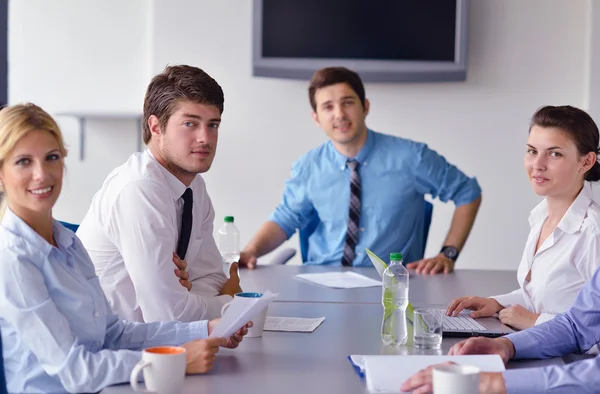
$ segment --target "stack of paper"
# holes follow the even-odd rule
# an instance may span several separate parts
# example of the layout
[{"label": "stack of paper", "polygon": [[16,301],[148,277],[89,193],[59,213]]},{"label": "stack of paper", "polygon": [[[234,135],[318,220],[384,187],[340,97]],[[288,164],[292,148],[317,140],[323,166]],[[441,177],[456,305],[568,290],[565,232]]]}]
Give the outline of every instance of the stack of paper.
[{"label": "stack of paper", "polygon": [[347,271],[343,272],[331,272],[325,273],[301,274],[295,275],[299,278],[332,288],[353,288],[368,287],[381,286],[382,282],[378,280],[375,280],[351,271]]},{"label": "stack of paper", "polygon": [[254,319],[271,301],[277,297],[277,294],[274,294],[267,290],[262,297],[258,298],[248,299],[249,298],[242,299],[235,297],[219,322],[213,330],[210,335],[211,338],[229,338],[237,331],[242,328],[245,324]]},{"label": "stack of paper", "polygon": [[264,328],[265,331],[275,331],[298,332],[313,332],[325,319],[325,317],[315,318],[305,318],[283,317],[276,317],[268,316]]},{"label": "stack of paper", "polygon": [[506,369],[499,355],[475,355],[453,356],[424,356],[418,355],[406,356],[384,355],[366,356],[354,355],[350,357],[353,365],[364,371],[366,379],[367,388],[369,392],[381,394],[386,393],[398,393],[403,382],[419,371],[429,366],[451,361],[456,363],[476,366],[481,368],[482,372],[500,372]]}]

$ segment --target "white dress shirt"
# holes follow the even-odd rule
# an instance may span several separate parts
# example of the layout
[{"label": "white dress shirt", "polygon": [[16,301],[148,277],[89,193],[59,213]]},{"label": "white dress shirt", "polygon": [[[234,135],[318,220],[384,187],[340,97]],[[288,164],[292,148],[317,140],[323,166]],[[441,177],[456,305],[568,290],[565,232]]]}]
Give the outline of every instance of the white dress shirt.
[{"label": "white dress shirt", "polygon": [[[544,241],[536,253],[535,249],[544,223],[548,217],[546,199],[531,211],[529,218],[531,229],[517,273],[517,277],[520,288],[508,294],[490,297],[496,299],[502,306],[520,305],[535,313],[540,314],[535,325],[545,322],[570,308],[579,292],[590,279],[600,265],[600,206],[594,201],[591,185],[586,181],[584,186],[559,223],[550,235]],[[525,279],[531,269],[531,282]]]},{"label": "white dress shirt", "polygon": [[127,162],[110,173],[94,197],[90,208],[76,233],[86,248],[93,262],[102,287],[114,312],[124,319],[132,321],[192,321],[219,317],[222,305],[231,300],[230,295],[218,295],[226,279],[223,269],[222,260],[213,236],[214,210],[201,175],[197,175],[190,186],[193,193],[193,223],[188,250],[185,259],[188,265],[189,279],[193,284],[191,293],[182,286],[174,273],[173,255],[179,238],[185,185],[166,169],[147,151],[131,155]]},{"label": "white dress shirt", "polygon": [[0,325],[3,347],[3,355],[9,393],[42,393],[97,392],[110,385],[129,381],[131,370],[142,357],[140,349],[160,345],[177,345],[208,336],[208,325],[206,321],[186,323],[172,322],[135,323],[121,320],[111,311],[86,250],[76,236],[57,221],[53,221],[53,237],[57,246],[52,246],[8,208],[0,224]]}]

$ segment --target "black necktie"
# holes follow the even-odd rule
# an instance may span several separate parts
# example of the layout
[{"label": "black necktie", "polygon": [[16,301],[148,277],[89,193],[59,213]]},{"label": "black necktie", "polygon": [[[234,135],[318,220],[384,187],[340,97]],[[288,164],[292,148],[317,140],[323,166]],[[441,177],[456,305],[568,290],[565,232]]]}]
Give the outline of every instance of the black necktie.
[{"label": "black necktie", "polygon": [[347,161],[347,167],[351,170],[350,179],[350,193],[349,216],[342,261],[342,266],[351,266],[355,257],[355,249],[358,239],[359,226],[361,207],[361,183],[358,171],[358,162],[355,160],[351,160]]},{"label": "black necktie", "polygon": [[176,252],[180,259],[184,259],[187,251],[191,233],[192,225],[192,214],[193,196],[191,188],[187,188],[184,193],[182,197],[184,201],[181,224],[181,230],[177,246]]}]

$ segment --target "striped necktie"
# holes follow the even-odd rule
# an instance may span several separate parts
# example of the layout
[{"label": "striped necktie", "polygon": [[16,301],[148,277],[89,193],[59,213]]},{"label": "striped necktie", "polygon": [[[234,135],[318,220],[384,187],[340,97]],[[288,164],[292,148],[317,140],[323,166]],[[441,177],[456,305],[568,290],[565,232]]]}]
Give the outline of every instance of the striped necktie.
[{"label": "striped necktie", "polygon": [[346,163],[351,172],[350,177],[350,193],[349,216],[342,261],[342,266],[351,266],[355,257],[355,249],[358,239],[359,226],[361,206],[361,183],[358,168],[359,163],[355,160],[348,160]]}]

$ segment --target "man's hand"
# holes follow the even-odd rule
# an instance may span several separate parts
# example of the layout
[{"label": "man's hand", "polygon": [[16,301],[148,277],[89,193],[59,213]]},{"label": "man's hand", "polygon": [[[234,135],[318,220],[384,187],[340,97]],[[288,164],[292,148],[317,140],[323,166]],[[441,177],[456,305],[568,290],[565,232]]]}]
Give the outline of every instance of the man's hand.
[{"label": "man's hand", "polygon": [[520,305],[515,305],[502,309],[499,313],[499,319],[502,323],[510,326],[520,330],[526,329],[534,326],[536,321],[540,315],[530,311]]},{"label": "man's hand", "polygon": [[503,309],[504,307],[495,300],[496,299],[471,296],[456,298],[449,305],[446,312],[447,316],[458,316],[463,309],[474,310],[470,313],[470,317],[475,318],[492,316]]},{"label": "man's hand", "polygon": [[[403,392],[411,392],[414,394],[427,394],[433,392],[433,368],[436,366],[429,366],[416,374],[403,383],[400,389]],[[506,394],[506,389],[504,379],[501,373],[490,373],[482,372],[480,374],[479,393],[492,394]],[[452,363],[448,362],[440,365],[447,365]]]},{"label": "man's hand", "polygon": [[[244,336],[248,333],[248,329],[253,326],[253,322],[249,322],[235,333],[223,344],[220,346],[233,349],[239,346]],[[208,330],[209,336],[214,329],[221,319],[217,318],[209,321],[208,326]]]},{"label": "man's hand", "polygon": [[236,294],[242,292],[240,285],[240,280],[238,274],[238,263],[232,263],[230,267],[230,276],[228,280],[224,284],[220,292],[220,295],[224,295],[226,294],[232,296],[232,297]]},{"label": "man's hand", "polygon": [[454,261],[445,256],[444,254],[440,253],[436,257],[424,259],[414,262],[408,264],[405,266],[409,269],[415,269],[418,274],[435,274],[442,273],[447,274],[452,272],[454,268]]},{"label": "man's hand", "polygon": [[182,345],[186,350],[186,373],[191,374],[205,373],[211,369],[217,354],[219,350],[219,346],[224,346],[227,342],[224,338],[208,338],[193,341]]},{"label": "man's hand", "polygon": [[174,271],[175,274],[179,279],[180,284],[189,290],[190,292],[193,284],[189,280],[189,275],[187,271],[186,272],[187,266],[187,262],[179,258],[179,256],[175,253],[173,253],[173,261],[177,268]]},{"label": "man's hand", "polygon": [[497,338],[493,339],[480,337],[470,338],[464,341],[459,342],[451,347],[447,355],[487,354],[496,354],[500,355],[505,365],[513,356],[514,358],[515,350],[513,343],[507,338]]},{"label": "man's hand", "polygon": [[246,267],[249,269],[253,269],[255,268],[257,264],[257,260],[256,253],[255,254],[252,250],[246,249],[240,252],[239,265],[242,267]]}]

